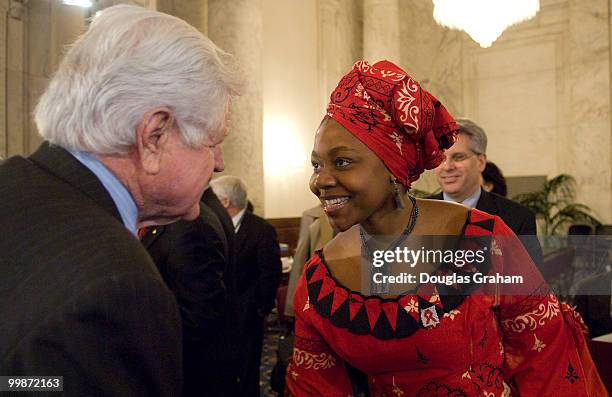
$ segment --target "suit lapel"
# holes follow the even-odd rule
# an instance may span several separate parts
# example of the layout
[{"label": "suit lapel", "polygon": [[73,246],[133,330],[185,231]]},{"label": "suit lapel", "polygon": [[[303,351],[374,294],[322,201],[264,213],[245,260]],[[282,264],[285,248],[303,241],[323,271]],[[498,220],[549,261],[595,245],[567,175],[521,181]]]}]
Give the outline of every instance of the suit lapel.
[{"label": "suit lapel", "polygon": [[428,199],[443,200],[443,195],[440,191],[440,193],[427,197]]},{"label": "suit lapel", "polygon": [[481,188],[481,194],[477,204],[476,208],[480,210],[488,213],[492,215],[496,215],[499,213],[499,209],[496,204],[491,194],[490,194]]},{"label": "suit lapel", "polygon": [[52,145],[45,141],[36,152],[29,157],[30,160],[50,173],[61,179],[88,197],[105,210],[115,217],[121,222],[121,217],[113,200],[102,184],[95,175],[68,152],[64,149],[58,146]]}]

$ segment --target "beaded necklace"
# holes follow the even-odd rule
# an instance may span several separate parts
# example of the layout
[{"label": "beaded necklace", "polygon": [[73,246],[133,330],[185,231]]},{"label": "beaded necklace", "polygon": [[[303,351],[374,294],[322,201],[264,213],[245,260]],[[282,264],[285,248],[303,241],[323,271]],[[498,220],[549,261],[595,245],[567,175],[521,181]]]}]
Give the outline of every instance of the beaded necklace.
[{"label": "beaded necklace", "polygon": [[[386,251],[392,250],[404,243],[404,242],[414,229],[419,213],[419,209],[417,205],[416,200],[413,196],[408,196],[412,203],[412,209],[409,221],[407,226],[396,240],[387,247]],[[381,267],[371,266],[371,277],[370,281],[372,294],[384,294],[389,292],[390,287],[388,282],[378,283],[374,282],[374,274],[381,274],[382,276],[389,275],[389,268],[386,263]],[[372,263],[374,255],[366,237],[366,233],[360,224],[359,232],[363,251],[368,259]],[[383,280],[387,280],[387,278],[382,277]]]}]

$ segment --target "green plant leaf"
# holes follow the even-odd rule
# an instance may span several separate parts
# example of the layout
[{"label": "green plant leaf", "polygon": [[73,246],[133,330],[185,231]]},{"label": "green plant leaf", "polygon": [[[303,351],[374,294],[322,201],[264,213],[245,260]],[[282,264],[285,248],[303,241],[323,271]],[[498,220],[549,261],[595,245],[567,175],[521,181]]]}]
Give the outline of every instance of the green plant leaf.
[{"label": "green plant leaf", "polygon": [[536,214],[536,217],[544,221],[543,229],[545,234],[556,234],[562,231],[566,232],[566,228],[573,223],[579,222],[594,225],[602,224],[591,213],[591,209],[586,205],[574,202],[576,195],[576,182],[573,176],[566,174],[560,174],[547,181],[542,190],[534,192],[520,194],[514,197],[514,200],[524,205]]}]

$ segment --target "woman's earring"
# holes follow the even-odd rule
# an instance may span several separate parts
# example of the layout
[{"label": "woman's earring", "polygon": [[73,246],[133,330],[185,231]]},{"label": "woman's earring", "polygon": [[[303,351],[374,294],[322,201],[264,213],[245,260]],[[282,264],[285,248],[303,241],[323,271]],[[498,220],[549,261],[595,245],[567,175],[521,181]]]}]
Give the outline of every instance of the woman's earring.
[{"label": "woman's earring", "polygon": [[402,196],[399,185],[396,178],[394,176],[391,180],[391,184],[393,185],[394,193],[394,197],[396,208],[400,209],[404,209],[405,205],[402,199]]}]

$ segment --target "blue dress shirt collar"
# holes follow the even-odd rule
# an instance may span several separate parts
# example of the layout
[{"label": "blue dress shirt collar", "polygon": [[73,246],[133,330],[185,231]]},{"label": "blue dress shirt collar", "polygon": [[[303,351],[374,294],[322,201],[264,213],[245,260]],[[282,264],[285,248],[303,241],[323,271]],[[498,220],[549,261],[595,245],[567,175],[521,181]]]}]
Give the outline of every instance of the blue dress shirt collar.
[{"label": "blue dress shirt collar", "polygon": [[86,152],[72,150],[68,151],[86,167],[95,174],[112,198],[118,210],[124,225],[132,234],[137,235],[137,229],[136,225],[137,221],[138,213],[136,205],[132,197],[124,185],[120,181],[108,168],[92,155]]},{"label": "blue dress shirt collar", "polygon": [[[481,188],[479,187],[472,195],[461,202],[460,203],[470,208],[475,208],[478,202],[481,195]],[[445,193],[443,191],[443,199],[446,201],[455,201],[449,196]]]}]

